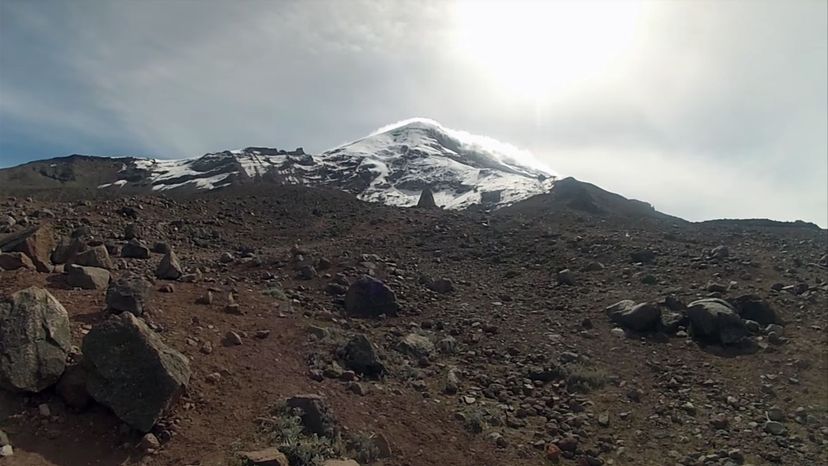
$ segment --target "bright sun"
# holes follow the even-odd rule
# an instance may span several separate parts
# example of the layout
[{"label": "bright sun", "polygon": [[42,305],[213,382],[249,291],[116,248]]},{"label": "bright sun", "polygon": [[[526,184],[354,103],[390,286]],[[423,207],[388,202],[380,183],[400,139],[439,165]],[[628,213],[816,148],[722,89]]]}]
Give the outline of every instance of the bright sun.
[{"label": "bright sun", "polygon": [[533,0],[460,0],[455,4],[456,42],[460,54],[509,95],[533,98],[542,98],[609,71],[627,56],[632,46],[641,11],[640,4],[619,0]]}]

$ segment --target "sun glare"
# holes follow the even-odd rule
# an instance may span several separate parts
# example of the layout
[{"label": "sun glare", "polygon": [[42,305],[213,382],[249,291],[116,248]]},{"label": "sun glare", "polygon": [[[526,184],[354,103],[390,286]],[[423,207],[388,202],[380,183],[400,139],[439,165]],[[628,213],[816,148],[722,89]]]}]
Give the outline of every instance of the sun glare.
[{"label": "sun glare", "polygon": [[460,0],[455,4],[456,48],[463,58],[469,60],[485,77],[494,81],[501,91],[513,96],[542,98],[575,85],[579,82],[608,72],[628,55],[633,43],[637,24],[641,15],[641,4],[618,0],[609,1],[593,0],[570,1],[566,0]]}]

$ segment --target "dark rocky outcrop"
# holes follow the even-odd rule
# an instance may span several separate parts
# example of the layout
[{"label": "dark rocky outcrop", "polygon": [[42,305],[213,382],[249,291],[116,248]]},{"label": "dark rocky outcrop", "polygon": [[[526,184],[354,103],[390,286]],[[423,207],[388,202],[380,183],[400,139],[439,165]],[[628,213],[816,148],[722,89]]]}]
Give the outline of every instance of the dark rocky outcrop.
[{"label": "dark rocky outcrop", "polygon": [[417,207],[421,208],[425,208],[432,209],[438,207],[434,199],[433,193],[429,187],[425,187],[422,191],[417,204]]}]

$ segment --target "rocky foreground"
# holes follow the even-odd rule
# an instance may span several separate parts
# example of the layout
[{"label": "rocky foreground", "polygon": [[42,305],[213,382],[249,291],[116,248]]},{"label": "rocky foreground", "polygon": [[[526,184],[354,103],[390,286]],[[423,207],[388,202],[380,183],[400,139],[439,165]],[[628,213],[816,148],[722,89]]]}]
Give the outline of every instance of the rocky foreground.
[{"label": "rocky foreground", "polygon": [[449,212],[431,208],[396,208],[364,203],[338,192],[269,186],[177,198],[147,197],[66,201],[8,198],[0,201],[0,464],[19,465],[456,465],[828,465],[828,364],[826,360],[828,292],[828,234],[808,226],[734,222],[694,224],[655,218],[635,221],[573,211]]}]

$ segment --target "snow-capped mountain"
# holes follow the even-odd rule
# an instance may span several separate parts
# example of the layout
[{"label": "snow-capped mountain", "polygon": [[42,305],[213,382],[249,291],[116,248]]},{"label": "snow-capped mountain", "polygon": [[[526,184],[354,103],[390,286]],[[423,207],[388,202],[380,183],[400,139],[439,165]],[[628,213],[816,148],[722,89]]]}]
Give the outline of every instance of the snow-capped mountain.
[{"label": "snow-capped mountain", "polygon": [[549,190],[556,177],[553,173],[536,165],[529,154],[492,139],[446,128],[433,120],[413,119],[383,128],[366,137],[326,152],[319,157],[323,164],[341,173],[341,179],[348,179],[348,184],[358,189],[358,197],[364,200],[402,206],[416,206],[422,189],[431,187],[437,205],[452,209],[463,209],[475,204],[496,207],[504,206]]},{"label": "snow-capped mountain", "polygon": [[[352,193],[362,200],[400,206],[415,206],[424,188],[430,188],[437,205],[450,209],[464,209],[476,204],[488,208],[499,208],[550,190],[556,178],[553,172],[537,164],[528,153],[492,139],[446,128],[433,120],[413,119],[387,126],[365,137],[316,155],[306,154],[301,148],[291,151],[258,147],[212,153],[194,159],[166,160],[142,158],[99,158],[107,162],[107,169],[97,171],[95,178],[97,189],[111,191],[192,191],[217,189],[245,183],[266,182],[327,186]],[[66,185],[88,177],[89,168],[72,169],[73,164],[90,164],[93,157],[73,156],[25,165],[19,168],[30,166],[26,176],[42,176],[47,183]]]}]

